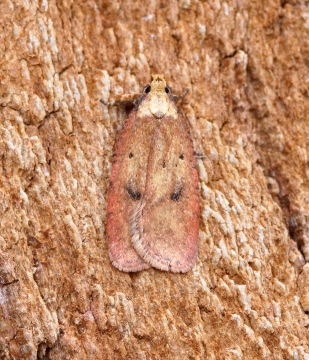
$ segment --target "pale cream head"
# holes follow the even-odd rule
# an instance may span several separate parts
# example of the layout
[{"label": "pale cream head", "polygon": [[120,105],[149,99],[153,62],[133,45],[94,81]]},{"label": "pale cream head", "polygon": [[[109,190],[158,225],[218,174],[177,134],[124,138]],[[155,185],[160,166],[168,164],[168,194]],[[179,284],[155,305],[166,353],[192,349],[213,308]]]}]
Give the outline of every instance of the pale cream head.
[{"label": "pale cream head", "polygon": [[166,83],[164,76],[165,75],[159,74],[154,74],[156,75],[152,75],[151,89],[149,95],[150,100],[149,107],[150,112],[157,118],[159,119],[165,116],[167,113],[169,109],[169,105],[168,96],[166,92],[165,93]]},{"label": "pale cream head", "polygon": [[163,74],[155,74],[153,75],[152,76],[152,81],[150,85],[151,87],[151,93],[165,93],[166,82]]},{"label": "pale cream head", "polygon": [[150,88],[149,92],[147,92],[145,101],[142,102],[139,107],[137,117],[141,118],[145,116],[153,116],[157,119],[161,119],[167,116],[172,117],[176,119],[178,115],[177,114],[177,109],[174,103],[170,98],[168,93],[166,91],[166,82],[163,74],[156,74],[152,76],[152,80],[150,84],[149,83]]}]

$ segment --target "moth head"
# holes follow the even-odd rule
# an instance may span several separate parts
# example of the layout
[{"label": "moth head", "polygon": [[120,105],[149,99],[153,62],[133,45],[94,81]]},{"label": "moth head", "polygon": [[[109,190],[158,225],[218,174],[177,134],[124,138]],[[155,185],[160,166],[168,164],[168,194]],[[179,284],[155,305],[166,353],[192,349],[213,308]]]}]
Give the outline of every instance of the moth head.
[{"label": "moth head", "polygon": [[152,75],[152,82],[144,87],[143,92],[144,93],[149,94],[147,93],[156,94],[168,94],[172,95],[172,92],[169,86],[166,85],[166,82],[163,74],[154,74],[156,75]]},{"label": "moth head", "polygon": [[166,83],[165,79],[163,74],[155,74],[153,75],[152,76],[152,80],[150,85],[151,87],[151,92],[154,93],[165,93]]},{"label": "moth head", "polygon": [[164,117],[168,113],[169,107],[169,103],[168,94],[170,93],[170,89],[167,85],[163,74],[153,74],[151,83],[144,88],[144,93],[148,94],[149,102],[149,109],[155,118],[160,119]]}]

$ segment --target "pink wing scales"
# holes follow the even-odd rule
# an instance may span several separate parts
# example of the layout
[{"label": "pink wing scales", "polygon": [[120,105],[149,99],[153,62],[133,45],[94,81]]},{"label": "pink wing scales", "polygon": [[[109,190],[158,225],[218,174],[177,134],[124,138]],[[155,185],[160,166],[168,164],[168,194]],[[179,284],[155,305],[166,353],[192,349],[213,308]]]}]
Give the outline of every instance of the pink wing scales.
[{"label": "pink wing scales", "polygon": [[161,270],[177,272],[187,272],[192,268],[196,260],[198,248],[197,242],[198,238],[199,220],[198,175],[192,142],[186,120],[180,112],[178,120],[168,117],[163,118],[154,131],[151,141],[148,163],[145,190],[142,200],[131,216],[132,242],[136,251],[144,261]]},{"label": "pink wing scales", "polygon": [[[114,160],[111,173],[107,210],[107,228],[109,257],[114,266],[120,270],[128,272],[139,271],[150,267],[136,252],[131,242],[130,217],[140,201],[139,196],[143,193],[145,185],[146,178],[147,158],[145,158],[144,147],[147,147],[147,139],[143,138],[141,133],[136,128],[136,111],[133,111],[128,118],[125,123],[116,146]],[[144,171],[140,171],[141,163],[145,162]],[[139,177],[138,181],[134,178]],[[142,140],[142,144],[138,143]]]}]

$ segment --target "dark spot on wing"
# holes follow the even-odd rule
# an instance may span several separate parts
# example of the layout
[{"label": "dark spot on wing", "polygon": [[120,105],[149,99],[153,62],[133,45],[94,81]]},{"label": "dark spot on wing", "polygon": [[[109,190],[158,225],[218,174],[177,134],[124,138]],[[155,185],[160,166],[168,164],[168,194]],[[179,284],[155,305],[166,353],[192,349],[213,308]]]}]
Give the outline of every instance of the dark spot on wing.
[{"label": "dark spot on wing", "polygon": [[182,188],[181,187],[176,189],[175,190],[171,195],[171,200],[176,201],[178,201],[180,197],[182,192]]},{"label": "dark spot on wing", "polygon": [[133,200],[140,200],[141,196],[141,193],[135,190],[130,186],[127,186],[126,188],[128,192],[128,193],[132,199]]},{"label": "dark spot on wing", "polygon": [[184,159],[184,154],[182,154],[178,157],[182,160]]},{"label": "dark spot on wing", "polygon": [[135,157],[134,156],[130,151],[129,156],[129,158]]}]

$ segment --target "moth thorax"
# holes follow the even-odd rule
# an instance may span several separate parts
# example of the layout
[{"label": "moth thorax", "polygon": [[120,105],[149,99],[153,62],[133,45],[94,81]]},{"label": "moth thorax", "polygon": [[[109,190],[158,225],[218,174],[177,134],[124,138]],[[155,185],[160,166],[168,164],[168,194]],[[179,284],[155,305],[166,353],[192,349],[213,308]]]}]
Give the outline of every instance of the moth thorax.
[{"label": "moth thorax", "polygon": [[169,105],[167,97],[165,93],[163,94],[151,94],[150,99],[149,108],[154,117],[160,119],[166,115],[168,111],[169,107]]}]

